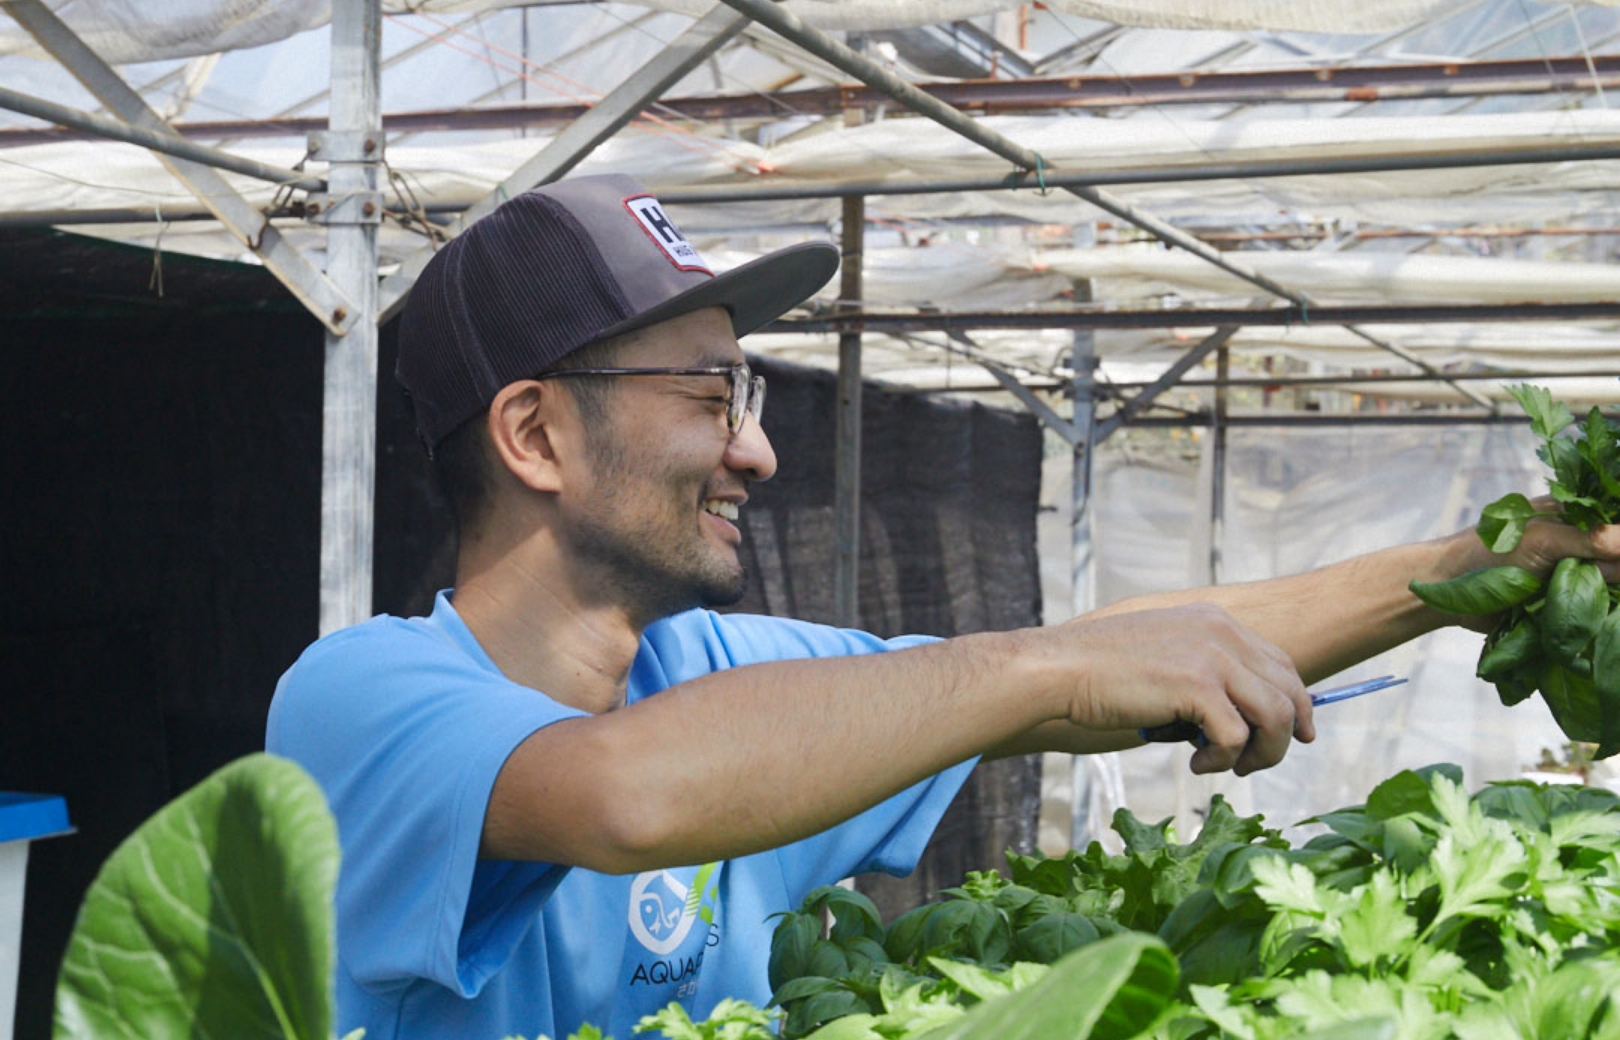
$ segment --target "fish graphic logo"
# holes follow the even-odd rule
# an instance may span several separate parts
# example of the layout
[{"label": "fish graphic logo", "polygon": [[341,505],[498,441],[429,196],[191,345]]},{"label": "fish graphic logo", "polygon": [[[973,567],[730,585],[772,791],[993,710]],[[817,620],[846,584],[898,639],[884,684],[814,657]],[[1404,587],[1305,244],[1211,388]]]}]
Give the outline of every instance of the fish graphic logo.
[{"label": "fish graphic logo", "polygon": [[630,889],[629,927],[638,942],[650,952],[660,956],[669,954],[681,946],[697,920],[713,923],[712,907],[703,905],[718,883],[715,869],[719,864],[706,864],[699,867],[690,887],[671,870],[650,871],[635,876]]}]

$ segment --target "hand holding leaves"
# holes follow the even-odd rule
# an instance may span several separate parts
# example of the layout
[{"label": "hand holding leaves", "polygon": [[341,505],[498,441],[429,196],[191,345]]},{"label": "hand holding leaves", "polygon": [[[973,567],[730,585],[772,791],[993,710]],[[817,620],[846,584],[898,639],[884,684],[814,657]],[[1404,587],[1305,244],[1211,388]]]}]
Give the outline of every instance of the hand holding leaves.
[{"label": "hand holding leaves", "polygon": [[[1620,587],[1608,587],[1599,566],[1591,561],[1567,556],[1555,565],[1545,587],[1535,572],[1513,565],[1480,569],[1442,583],[1413,582],[1409,587],[1424,603],[1447,613],[1465,616],[1500,615],[1481,652],[1477,675],[1496,685],[1504,704],[1514,705],[1539,689],[1563,731],[1571,738],[1599,742],[1599,759],[1620,751]],[[1577,437],[1562,436],[1576,416],[1544,388],[1522,385],[1509,388],[1543,442],[1536,454],[1554,471],[1548,487],[1560,510],[1555,514],[1543,513],[1524,494],[1510,494],[1484,508],[1476,531],[1492,553],[1507,554],[1519,548],[1531,521],[1544,516],[1586,531],[1620,519],[1620,435],[1595,406],[1577,429]]]}]

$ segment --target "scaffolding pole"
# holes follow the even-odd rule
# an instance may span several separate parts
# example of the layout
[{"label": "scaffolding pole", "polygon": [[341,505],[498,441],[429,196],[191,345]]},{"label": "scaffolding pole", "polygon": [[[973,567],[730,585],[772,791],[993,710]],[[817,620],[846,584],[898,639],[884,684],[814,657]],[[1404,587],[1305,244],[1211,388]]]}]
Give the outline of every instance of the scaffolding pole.
[{"label": "scaffolding pole", "polygon": [[81,131],[93,136],[135,145],[157,152],[281,185],[308,191],[324,190],[327,183],[297,170],[274,166],[194,142],[173,132],[134,125],[5,88],[0,86],[0,107]]},{"label": "scaffolding pole", "polygon": [[[844,330],[839,337],[838,395],[835,444],[835,552],[834,587],[836,616],[840,625],[855,627],[860,624],[859,604],[862,426],[861,335],[858,326]],[[863,199],[858,196],[845,199],[842,206],[840,306],[858,309],[862,294],[862,264],[865,216]]]},{"label": "scaffolding pole", "polygon": [[[1092,555],[1092,514],[1090,505],[1093,471],[1096,395],[1096,372],[1095,333],[1088,329],[1074,330],[1070,358],[1071,376],[1070,388],[1072,405],[1068,439],[1071,451],[1070,572],[1071,617],[1081,617],[1095,608],[1095,577]],[[1092,766],[1087,756],[1071,755],[1071,848],[1083,848],[1089,843],[1095,830],[1091,815]],[[1084,306],[1092,301],[1092,281],[1084,279],[1074,282],[1074,303]]]},{"label": "scaffolding pole", "polygon": [[[561,178],[668,89],[704,61],[744,28],[748,19],[718,6],[693,24],[664,49],[557,135],[492,191],[466,209],[446,233],[452,236],[494,209],[505,199]],[[381,290],[379,320],[387,320],[402,308],[412,286],[437,247],[429,244],[403,260],[398,271],[384,279]]]},{"label": "scaffolding pole", "polygon": [[[1036,176],[1037,182],[1044,185],[1045,161],[1041,155],[920,90],[882,66],[862,56],[768,0],[722,0],[728,6],[745,13],[778,34],[913,110]],[[1308,297],[1235,260],[1171,224],[1091,185],[1067,185],[1065,191],[1146,231],[1167,244],[1180,248],[1243,280],[1308,312],[1311,304]],[[1492,403],[1467,386],[1451,384],[1459,394],[1489,409]],[[1390,345],[1354,330],[1376,346],[1389,349]]]},{"label": "scaffolding pole", "polygon": [[[204,204],[238,241],[257,255],[266,267],[329,330],[341,336],[354,319],[354,303],[300,251],[284,238],[267,217],[239,195],[216,169],[193,161],[159,154],[162,162],[172,175]],[[111,112],[126,123],[164,133],[171,131],[160,116],[41,0],[5,0],[6,12]]]},{"label": "scaffolding pole", "polygon": [[348,0],[333,5],[331,32],[331,75],[330,126],[319,142],[320,154],[328,162],[331,198],[322,215],[327,227],[328,275],[354,303],[353,326],[346,335],[326,334],[323,397],[319,631],[323,635],[366,619],[372,612],[377,369],[377,233],[381,210],[378,175],[383,149],[379,100],[380,0]]}]

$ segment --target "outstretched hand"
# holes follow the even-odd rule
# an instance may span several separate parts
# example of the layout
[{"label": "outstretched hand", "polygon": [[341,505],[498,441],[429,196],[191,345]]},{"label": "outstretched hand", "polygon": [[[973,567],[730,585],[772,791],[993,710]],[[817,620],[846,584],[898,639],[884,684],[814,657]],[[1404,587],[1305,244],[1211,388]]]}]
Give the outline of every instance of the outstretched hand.
[{"label": "outstretched hand", "polygon": [[1172,608],[1078,618],[1054,629],[1084,660],[1070,698],[1070,722],[1091,729],[1138,729],[1182,720],[1199,724],[1209,742],[1192,756],[1191,767],[1196,774],[1232,769],[1241,776],[1281,762],[1292,740],[1313,741],[1315,736],[1310,699],[1293,662],[1284,652],[1213,604],[1196,603]]},{"label": "outstretched hand", "polygon": [[[1560,519],[1558,502],[1548,496],[1531,500],[1540,515],[1525,526],[1523,537],[1514,549],[1505,553],[1493,553],[1479,537],[1476,529],[1463,530],[1449,540],[1458,547],[1458,552],[1450,555],[1451,565],[1447,577],[1458,577],[1472,570],[1509,565],[1520,567],[1546,580],[1560,559],[1572,557],[1594,561],[1608,584],[1620,583],[1620,524],[1603,526],[1584,531]],[[1487,614],[1470,616],[1454,615],[1452,621],[1479,632],[1489,632],[1496,626],[1498,615]]]},{"label": "outstretched hand", "polygon": [[1585,532],[1557,518],[1558,503],[1550,497],[1544,496],[1531,501],[1537,510],[1547,514],[1546,518],[1533,521],[1527,525],[1524,536],[1518,547],[1504,556],[1493,555],[1494,563],[1486,565],[1514,564],[1546,578],[1560,558],[1572,557],[1595,560],[1608,583],[1620,583],[1620,524],[1601,526]]}]

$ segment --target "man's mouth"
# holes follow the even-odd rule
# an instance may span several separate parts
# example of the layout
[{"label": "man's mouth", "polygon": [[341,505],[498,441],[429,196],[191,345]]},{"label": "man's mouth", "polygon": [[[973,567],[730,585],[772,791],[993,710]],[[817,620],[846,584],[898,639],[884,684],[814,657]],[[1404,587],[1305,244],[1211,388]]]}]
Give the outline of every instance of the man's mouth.
[{"label": "man's mouth", "polygon": [[708,499],[703,502],[702,507],[704,511],[720,517],[728,521],[735,522],[739,516],[738,504],[718,499]]}]

